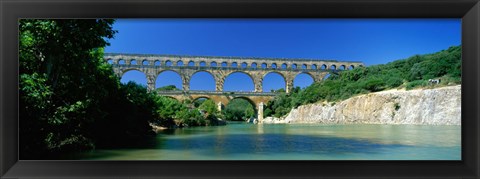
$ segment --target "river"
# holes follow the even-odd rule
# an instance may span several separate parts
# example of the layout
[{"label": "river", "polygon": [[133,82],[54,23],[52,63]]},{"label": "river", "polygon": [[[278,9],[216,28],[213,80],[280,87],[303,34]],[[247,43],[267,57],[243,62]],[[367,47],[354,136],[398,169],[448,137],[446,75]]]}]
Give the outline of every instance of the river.
[{"label": "river", "polygon": [[225,126],[199,127],[166,130],[161,133],[146,147],[140,147],[127,149],[97,150],[84,154],[81,159],[98,160],[461,160],[461,126],[396,125],[367,125],[363,124],[341,125],[299,124],[262,124],[230,123]]}]

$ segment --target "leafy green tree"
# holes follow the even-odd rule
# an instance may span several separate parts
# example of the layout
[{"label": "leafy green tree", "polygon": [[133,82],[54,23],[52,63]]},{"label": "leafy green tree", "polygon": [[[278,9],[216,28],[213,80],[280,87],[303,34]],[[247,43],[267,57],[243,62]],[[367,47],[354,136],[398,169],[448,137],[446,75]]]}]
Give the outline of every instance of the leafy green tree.
[{"label": "leafy green tree", "polygon": [[200,112],[200,111],[196,109],[183,108],[176,114],[176,118],[180,120],[181,124],[181,126],[185,125],[186,126],[201,126],[206,125],[205,119],[204,118]]},{"label": "leafy green tree", "polygon": [[197,108],[204,111],[208,114],[211,115],[217,115],[218,113],[218,111],[217,106],[213,100],[207,99],[209,100],[206,100]]},{"label": "leafy green tree", "polygon": [[55,158],[65,153],[89,150],[100,147],[112,147],[130,144],[153,134],[149,122],[159,120],[155,112],[157,108],[154,94],[146,91],[145,87],[132,83],[120,84],[119,79],[114,74],[110,64],[106,63],[103,59],[103,49],[108,43],[107,39],[112,38],[116,32],[111,28],[115,20],[103,19],[76,19],[72,20],[54,19],[21,19],[19,23],[20,35],[19,53],[20,84],[19,88],[20,96],[20,158],[27,159]]},{"label": "leafy green tree", "polygon": [[158,96],[155,100],[157,108],[156,109],[156,113],[158,116],[158,118],[163,119],[174,118],[174,117],[176,114],[176,112],[181,110],[188,107],[186,107],[186,106],[175,99],[174,99],[167,97],[162,96]]},{"label": "leafy green tree", "polygon": [[89,128],[97,116],[105,115],[104,111],[98,110],[108,94],[109,89],[117,87],[114,75],[103,60],[103,47],[109,44],[105,39],[112,38],[115,32],[111,27],[114,21],[110,20],[91,19],[91,20],[23,19],[19,21],[20,39],[19,47],[20,93],[20,132],[21,156],[46,156],[42,154],[64,151],[88,150],[94,148],[94,141]]},{"label": "leafy green tree", "polygon": [[255,112],[253,108],[254,107],[245,109],[244,114],[245,118],[251,118],[255,117]]},{"label": "leafy green tree", "polygon": [[363,85],[362,85],[364,89],[366,89],[372,92],[380,91],[384,89],[385,82],[382,79],[378,78],[371,78],[365,81],[364,81]]},{"label": "leafy green tree", "polygon": [[236,98],[229,102],[229,103],[222,112],[226,119],[227,120],[237,121],[241,121],[251,117],[255,117],[255,110],[252,104],[248,101],[246,99]]},{"label": "leafy green tree", "polygon": [[264,113],[264,117],[269,116],[273,116],[274,113],[273,113],[271,109],[267,107],[266,109],[265,107]]},{"label": "leafy green tree", "polygon": [[156,96],[155,100],[156,106],[155,112],[157,116],[152,123],[161,126],[168,127],[172,127],[176,126],[180,127],[193,126],[220,125],[224,125],[224,123],[221,123],[217,120],[220,116],[215,104],[212,100],[205,100],[197,107],[189,101],[180,102],[174,99],[168,97],[160,96]]}]

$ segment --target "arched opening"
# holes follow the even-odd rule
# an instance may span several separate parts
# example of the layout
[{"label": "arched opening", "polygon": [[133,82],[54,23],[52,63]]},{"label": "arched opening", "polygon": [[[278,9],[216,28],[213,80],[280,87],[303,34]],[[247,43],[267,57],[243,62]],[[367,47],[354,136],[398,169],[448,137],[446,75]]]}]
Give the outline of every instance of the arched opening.
[{"label": "arched opening", "polygon": [[323,70],[327,69],[327,65],[323,64],[321,67],[322,71]]},{"label": "arched opening", "polygon": [[351,70],[355,69],[354,68],[354,65],[350,65],[348,69]]},{"label": "arched opening", "polygon": [[238,64],[237,66],[237,62],[233,62],[231,65],[231,67],[237,68]]},{"label": "arched opening", "polygon": [[223,91],[234,91],[253,92],[254,90],[254,82],[252,77],[251,77],[247,74],[243,72],[235,72],[230,74],[225,78],[224,82]]},{"label": "arched opening", "polygon": [[297,75],[296,76],[294,79],[294,87],[297,87],[304,88],[311,85],[314,81],[312,76],[310,74],[306,73],[301,73]]},{"label": "arched opening", "polygon": [[323,77],[322,80],[324,80],[328,79],[331,75],[329,72],[328,74]]},{"label": "arched opening", "polygon": [[177,66],[183,66],[184,65],[183,61],[177,61],[176,67]]},{"label": "arched opening", "polygon": [[149,65],[149,61],[147,60],[143,60],[142,63],[142,65]]},{"label": "arched opening", "polygon": [[210,66],[213,67],[217,67],[217,63],[215,62],[211,62]]},{"label": "arched opening", "polygon": [[257,63],[253,62],[251,65],[251,69],[252,68],[256,69],[257,67]]},{"label": "arched opening", "polygon": [[317,69],[317,65],[316,64],[312,64],[311,67],[311,69]]},{"label": "arched opening", "polygon": [[172,66],[172,62],[169,60],[168,59],[165,63],[166,66]]},{"label": "arched opening", "polygon": [[125,60],[121,59],[118,61],[118,64],[125,65],[126,64]]},{"label": "arched opening", "polygon": [[160,66],[161,64],[162,63],[158,60],[157,59],[154,63],[154,66]]},{"label": "arched opening", "polygon": [[221,67],[228,67],[228,63],[226,62],[222,62],[221,65]]},{"label": "arched opening", "polygon": [[365,67],[363,65],[359,65],[359,67]]},{"label": "arched opening", "polygon": [[277,68],[277,64],[276,63],[272,63],[271,66],[272,69],[276,69]]},{"label": "arched opening", "polygon": [[204,96],[196,98],[192,101],[192,104],[195,105],[193,106],[197,108],[206,101],[210,99],[207,97],[202,97]]},{"label": "arched opening", "polygon": [[274,72],[269,72],[271,73],[267,73],[263,78],[262,83],[262,88],[263,92],[285,92],[286,84],[285,79],[280,73]]},{"label": "arched opening", "polygon": [[267,64],[266,63],[262,63],[261,66],[262,69],[266,69],[267,68]]},{"label": "arched opening", "polygon": [[287,67],[288,67],[286,63],[283,63],[281,66],[282,69],[287,69]]},{"label": "arched opening", "polygon": [[225,109],[221,111],[225,117],[226,120],[231,121],[245,121],[254,118],[256,118],[257,114],[256,110],[255,105],[252,101],[247,98],[242,97],[238,97],[231,100],[229,102],[225,107]]},{"label": "arched opening", "polygon": [[247,68],[248,64],[245,62],[244,61],[241,65],[241,68]]},{"label": "arched opening", "polygon": [[195,72],[190,79],[190,83],[189,83],[191,91],[192,90],[196,90],[211,91],[215,91],[215,81],[214,77],[211,73],[204,71],[197,71],[199,72]]},{"label": "arched opening", "polygon": [[188,64],[188,66],[193,67],[195,66],[195,62],[191,61],[189,61]]},{"label": "arched opening", "polygon": [[131,82],[135,82],[137,84],[141,85],[145,87],[147,86],[147,80],[146,76],[143,72],[136,70],[130,70],[126,72],[122,75],[120,82],[124,84],[125,84],[131,81]]},{"label": "arched opening", "polygon": [[330,69],[332,70],[336,70],[336,65],[331,65]]},{"label": "arched opening", "polygon": [[112,59],[108,59],[107,62],[109,64],[113,64],[113,60]]},{"label": "arched opening", "polygon": [[164,90],[168,91],[175,90],[180,90],[183,88],[182,85],[182,79],[180,75],[176,72],[175,71],[167,70],[168,71],[163,71],[159,73],[156,79],[155,88],[158,90],[164,91]]},{"label": "arched opening", "polygon": [[291,68],[293,69],[297,69],[297,64],[292,64]]},{"label": "arched opening", "polygon": [[305,64],[303,64],[302,67],[302,69],[307,69],[307,65]]},{"label": "arched opening", "polygon": [[130,65],[137,65],[137,61],[132,59],[130,62]]},{"label": "arched opening", "polygon": [[206,62],[202,61],[201,61],[199,65],[201,66],[199,67],[205,67],[206,66]]},{"label": "arched opening", "polygon": [[345,70],[346,66],[345,68],[345,65],[341,65],[339,68],[339,70]]}]

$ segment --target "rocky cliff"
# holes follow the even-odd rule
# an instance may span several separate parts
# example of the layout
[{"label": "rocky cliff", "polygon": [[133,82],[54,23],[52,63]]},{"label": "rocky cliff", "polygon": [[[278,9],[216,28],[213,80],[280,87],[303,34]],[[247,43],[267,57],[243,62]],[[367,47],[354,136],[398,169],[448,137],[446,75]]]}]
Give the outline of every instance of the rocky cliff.
[{"label": "rocky cliff", "polygon": [[300,106],[292,111],[285,117],[280,119],[270,118],[265,118],[264,123],[315,123],[338,124],[350,124],[354,123],[369,124],[413,124],[436,125],[461,125],[461,85],[430,89],[423,89],[404,91],[406,90],[391,90],[367,94],[358,96],[336,103],[319,103]]}]

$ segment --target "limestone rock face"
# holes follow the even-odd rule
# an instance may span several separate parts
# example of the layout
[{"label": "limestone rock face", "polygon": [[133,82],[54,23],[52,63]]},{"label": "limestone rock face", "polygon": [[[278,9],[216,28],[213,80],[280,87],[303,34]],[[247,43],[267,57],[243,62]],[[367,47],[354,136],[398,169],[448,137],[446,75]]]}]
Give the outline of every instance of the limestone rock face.
[{"label": "limestone rock face", "polygon": [[319,103],[300,106],[296,109],[293,109],[281,122],[278,120],[266,120],[265,123],[314,123],[337,124],[411,124],[434,125],[461,125],[461,85],[430,89],[423,89],[404,91],[406,90],[391,90],[367,94],[358,96],[336,103]]}]

